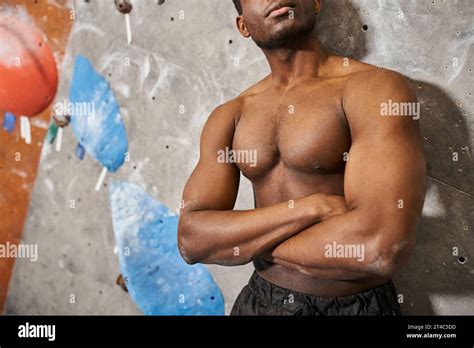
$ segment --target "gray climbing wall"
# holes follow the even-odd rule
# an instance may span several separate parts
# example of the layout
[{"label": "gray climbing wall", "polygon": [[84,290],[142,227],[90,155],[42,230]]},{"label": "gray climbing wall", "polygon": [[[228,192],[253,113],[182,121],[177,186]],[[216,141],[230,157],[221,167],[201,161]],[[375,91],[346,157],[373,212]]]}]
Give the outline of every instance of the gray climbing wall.
[{"label": "gray climbing wall", "polygon": [[[474,314],[474,255],[473,172],[472,143],[474,131],[473,75],[474,3],[468,0],[416,0],[326,0],[318,23],[323,44],[340,54],[399,71],[410,79],[418,92],[422,107],[421,122],[429,168],[427,198],[419,228],[418,244],[411,262],[395,279],[405,314]],[[108,78],[121,106],[128,133],[131,159],[115,174],[109,175],[106,180],[123,179],[139,184],[158,200],[177,211],[182,189],[198,158],[198,141],[201,129],[209,113],[218,105],[230,99],[269,72],[265,59],[251,41],[242,39],[234,27],[235,11],[230,0],[168,0],[160,6],[157,1],[135,0],[131,19],[134,42],[127,46],[123,15],[116,10],[112,1],[76,1],[69,4],[77,12],[62,70],[62,78],[57,100],[67,99],[74,59],[79,54],[89,57],[98,71]],[[66,127],[61,153],[45,144],[23,236],[24,243],[39,243],[39,260],[35,263],[23,259],[17,259],[6,305],[7,314],[132,314],[139,313],[127,294],[114,284],[119,271],[114,242],[107,187],[97,193],[93,189],[102,168],[89,157],[80,163],[74,155],[75,142],[70,129]],[[225,296],[227,313],[253,269],[249,266],[235,268],[209,267]],[[253,200],[249,183],[243,178],[237,209],[251,209]],[[76,200],[76,207],[71,209],[68,202]]]}]

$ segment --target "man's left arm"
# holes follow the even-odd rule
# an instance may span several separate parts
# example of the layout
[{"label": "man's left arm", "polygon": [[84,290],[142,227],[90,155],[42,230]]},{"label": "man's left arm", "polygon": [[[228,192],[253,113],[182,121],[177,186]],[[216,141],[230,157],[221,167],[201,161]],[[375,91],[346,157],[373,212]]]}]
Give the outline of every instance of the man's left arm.
[{"label": "man's left arm", "polygon": [[[426,168],[418,122],[419,110],[416,98],[407,81],[400,75],[391,71],[379,70],[374,73],[362,73],[349,81],[344,92],[343,106],[351,131],[352,143],[345,172],[344,185],[345,198],[349,209],[347,213],[335,216],[310,227],[282,243],[263,258],[270,261],[295,268],[305,273],[324,278],[349,280],[375,276],[390,277],[408,258],[415,245],[417,223],[420,216],[424,200]],[[396,116],[398,107],[398,114],[411,111],[410,115]],[[354,251],[364,251],[359,255]]]}]

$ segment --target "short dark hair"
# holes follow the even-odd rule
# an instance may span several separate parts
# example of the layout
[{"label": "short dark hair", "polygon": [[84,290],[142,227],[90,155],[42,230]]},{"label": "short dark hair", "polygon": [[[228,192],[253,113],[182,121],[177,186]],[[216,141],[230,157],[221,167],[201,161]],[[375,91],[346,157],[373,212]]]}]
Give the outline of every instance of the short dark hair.
[{"label": "short dark hair", "polygon": [[234,5],[239,15],[242,15],[242,8],[240,0],[233,0]]}]

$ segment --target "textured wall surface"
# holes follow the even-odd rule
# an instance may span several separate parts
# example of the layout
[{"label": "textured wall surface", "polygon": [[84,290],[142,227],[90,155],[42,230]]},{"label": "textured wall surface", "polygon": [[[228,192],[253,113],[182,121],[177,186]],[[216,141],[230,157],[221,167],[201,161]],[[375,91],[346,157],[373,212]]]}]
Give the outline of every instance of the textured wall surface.
[{"label": "textured wall surface", "polygon": [[[399,71],[410,79],[417,90],[422,107],[421,123],[429,169],[427,197],[419,230],[417,247],[411,262],[394,280],[403,298],[402,310],[410,314],[474,314],[474,258],[473,169],[472,146],[474,130],[473,76],[474,4],[468,0],[377,0],[327,0],[318,24],[323,44],[340,54]],[[99,72],[108,78],[121,107],[129,139],[130,161],[105,180],[127,180],[138,184],[159,201],[177,211],[183,187],[198,158],[198,139],[205,120],[213,109],[268,74],[269,70],[263,55],[250,40],[241,39],[234,26],[235,11],[230,0],[168,0],[161,6],[155,1],[135,0],[131,18],[133,41],[128,46],[123,16],[115,8],[112,1],[77,1],[70,3],[76,14],[66,53],[57,100],[67,99],[75,56],[80,54],[89,58]],[[14,314],[131,314],[139,313],[127,294],[113,283],[119,272],[107,189],[95,192],[94,187],[101,170],[101,166],[89,157],[80,162],[74,155],[76,141],[66,127],[61,152],[56,152],[47,142],[43,147],[40,166],[23,234],[23,243],[39,243],[39,259],[36,263],[20,259],[16,261],[5,313]],[[253,270],[248,266],[231,268],[214,266],[209,267],[225,296],[227,313]],[[236,209],[250,209],[253,201],[249,183],[243,178]],[[68,202],[76,199],[76,207],[71,209]],[[72,293],[77,301],[70,304]],[[459,161],[453,161],[455,151]]]},{"label": "textured wall surface", "polygon": [[[9,243],[16,244],[20,239],[28,211],[29,201],[33,190],[45,133],[48,124],[51,111],[51,107],[32,119],[31,126],[31,145],[26,144],[20,137],[21,133],[18,124],[11,134],[0,130],[0,246]],[[69,9],[60,4],[66,2],[62,0],[55,2],[37,2],[18,0],[0,0],[0,12],[10,14],[11,9],[20,3],[24,14],[28,13],[31,20],[39,30],[45,34],[49,40],[49,47],[53,53],[57,64],[61,63],[66,48],[68,36],[72,23],[69,14]],[[0,259],[0,313],[2,311],[14,262],[13,258]],[[21,161],[16,161],[17,152],[21,155]],[[0,42],[1,48],[5,48],[5,42]],[[0,110],[0,118],[3,118],[3,111],[9,110]],[[43,20],[48,17],[48,21]]]}]

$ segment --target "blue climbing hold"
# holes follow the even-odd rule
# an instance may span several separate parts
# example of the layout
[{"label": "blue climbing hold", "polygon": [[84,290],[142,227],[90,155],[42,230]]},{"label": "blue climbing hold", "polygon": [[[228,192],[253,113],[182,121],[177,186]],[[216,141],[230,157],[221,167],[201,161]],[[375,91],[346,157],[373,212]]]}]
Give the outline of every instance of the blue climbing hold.
[{"label": "blue climbing hold", "polygon": [[73,133],[77,139],[90,155],[98,161],[110,171],[115,172],[124,162],[128,147],[128,143],[125,126],[123,122],[117,102],[107,80],[101,75],[96,72],[88,59],[82,56],[77,56],[76,58],[72,82],[70,89],[70,104],[68,108],[70,113]]},{"label": "blue climbing hold", "polygon": [[138,186],[127,182],[113,182],[109,187],[114,232],[116,240],[121,271],[130,295],[141,310],[148,315],[224,315],[224,302],[222,294],[206,267],[201,264],[189,265],[185,263],[179,253],[177,245],[177,233],[178,217],[165,206],[159,203]]},{"label": "blue climbing hold", "polygon": [[10,133],[13,131],[15,123],[15,117],[12,113],[8,112],[5,112],[3,122],[3,127],[6,131]]},{"label": "blue climbing hold", "polygon": [[85,148],[79,143],[78,142],[75,151],[75,153],[77,157],[79,160],[83,160],[83,159],[85,155]]}]

